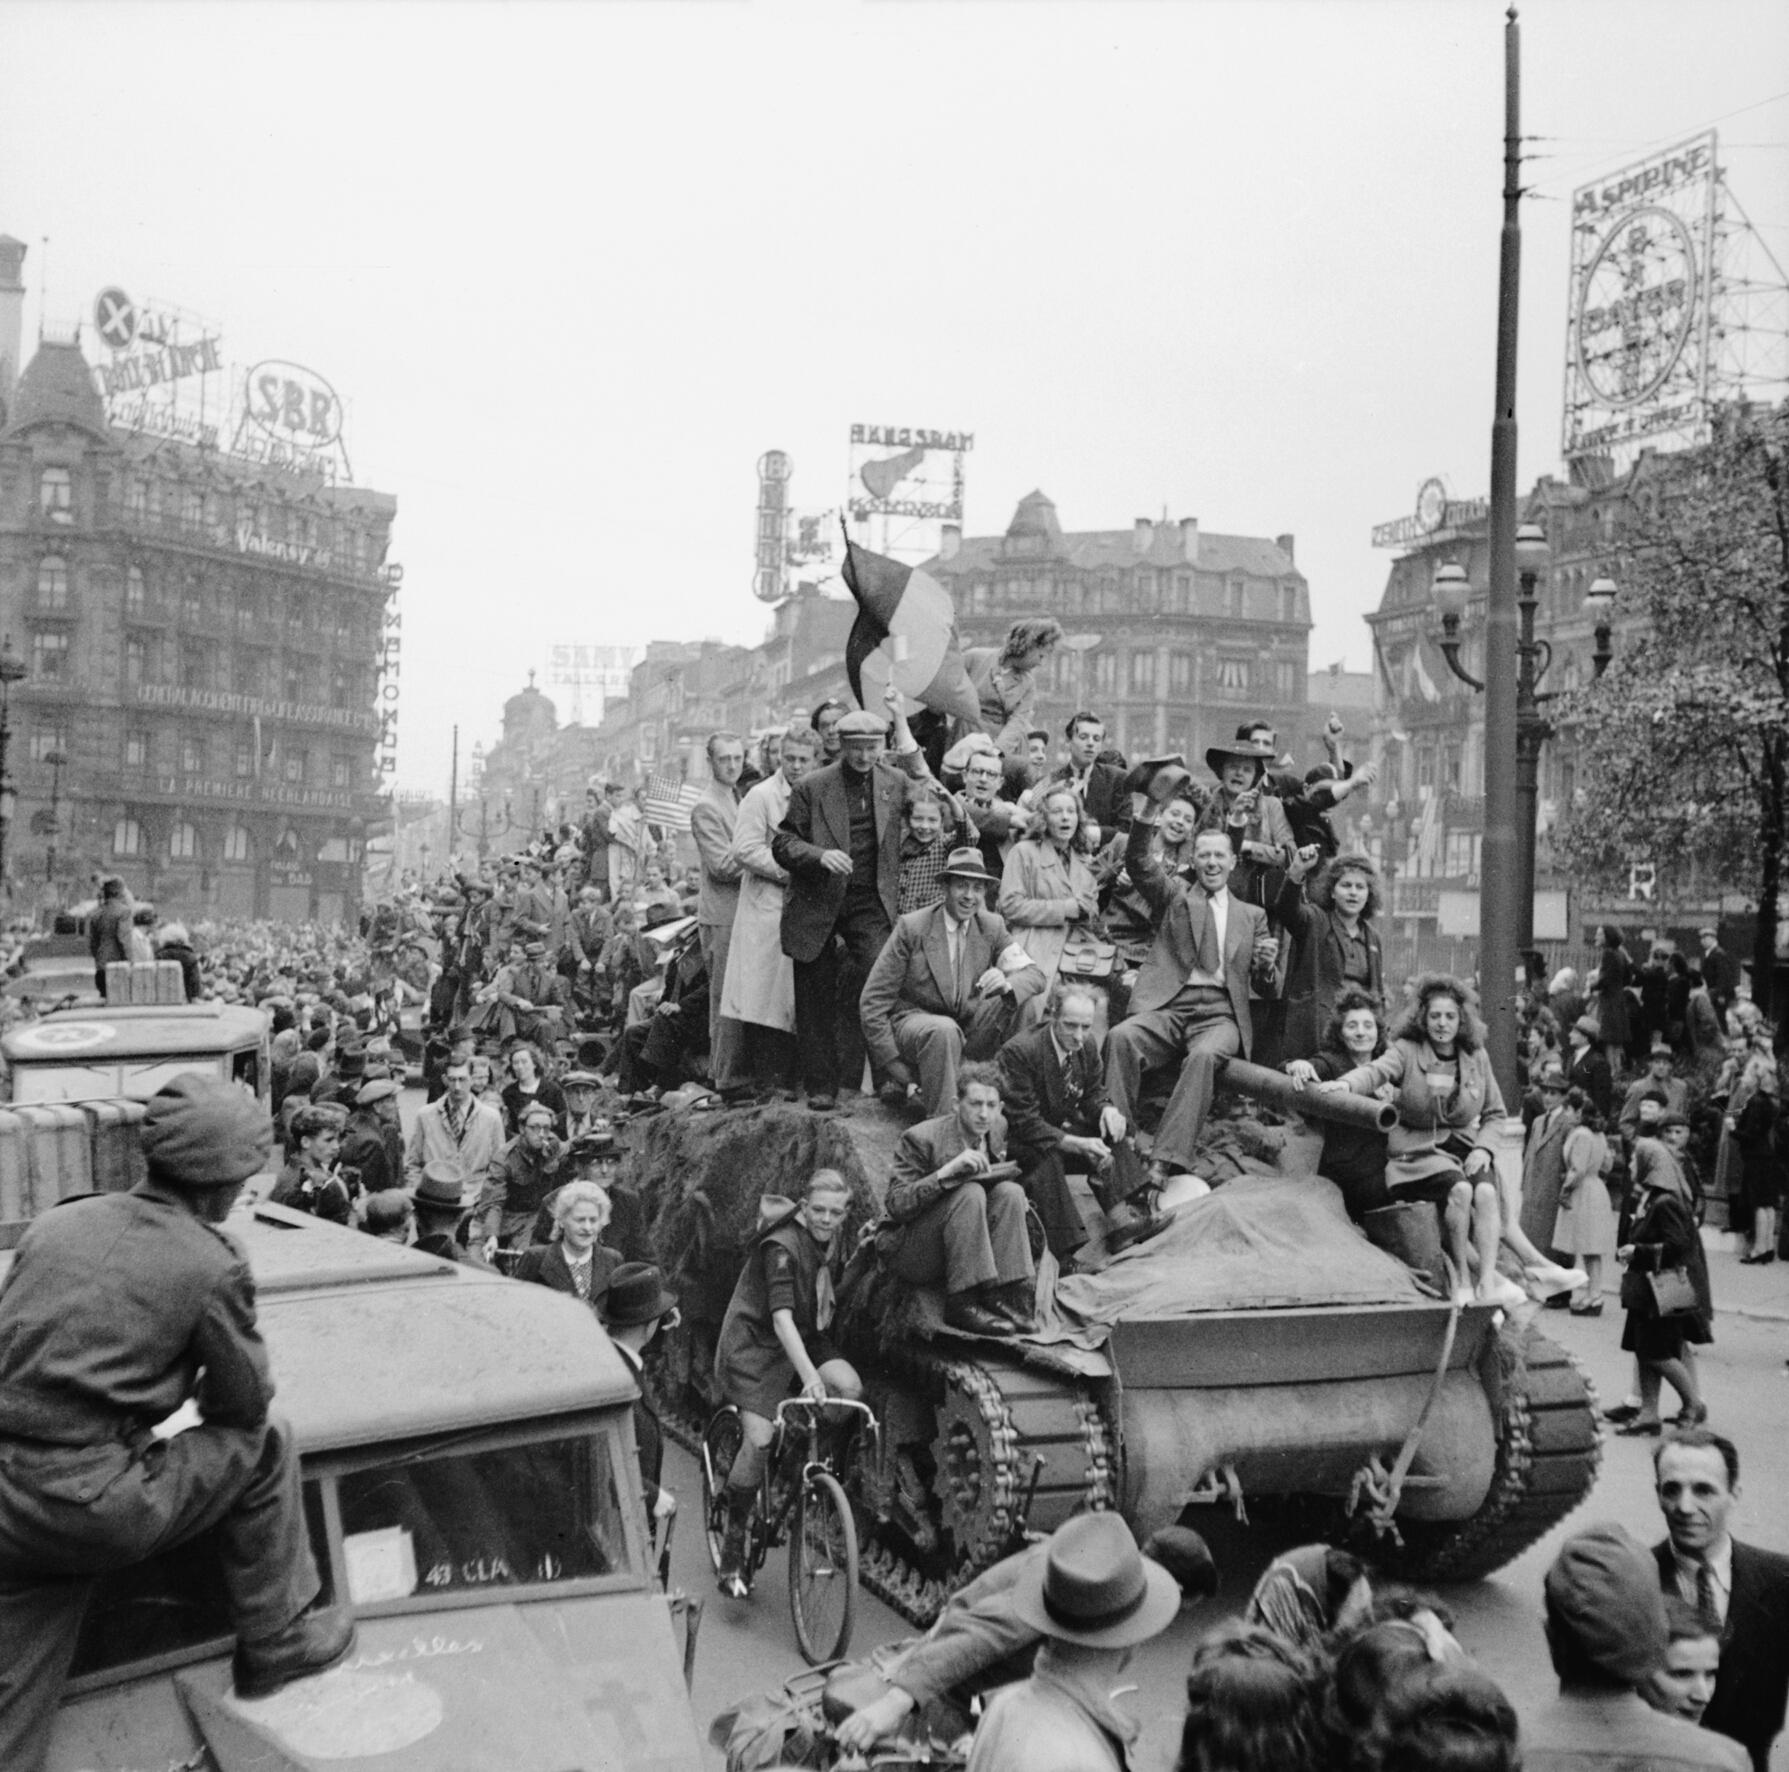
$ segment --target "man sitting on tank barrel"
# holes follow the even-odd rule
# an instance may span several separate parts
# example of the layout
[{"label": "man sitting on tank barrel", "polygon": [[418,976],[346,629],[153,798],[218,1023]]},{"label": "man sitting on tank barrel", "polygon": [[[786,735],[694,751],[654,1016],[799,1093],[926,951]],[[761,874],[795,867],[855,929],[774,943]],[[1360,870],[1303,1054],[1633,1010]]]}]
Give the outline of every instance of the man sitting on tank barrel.
[{"label": "man sitting on tank barrel", "polygon": [[715,1352],[715,1376],[722,1395],[740,1409],[744,1436],[727,1479],[728,1519],[718,1580],[722,1593],[741,1599],[747,1591],[742,1571],[745,1529],[773,1437],[775,1409],[799,1385],[799,1394],[817,1403],[829,1397],[861,1400],[864,1386],[855,1369],[837,1353],[827,1334],[834,1314],[839,1261],[835,1243],[852,1205],[849,1187],[837,1169],[819,1169],[809,1178],[800,1206],[757,1235],[730,1300]]},{"label": "man sitting on tank barrel", "polygon": [[[100,1579],[216,1529],[224,1584],[237,1633],[233,1680],[238,1697],[258,1698],[342,1660],[356,1639],[348,1613],[315,1606],[321,1587],[306,1531],[296,1448],[289,1427],[269,1411],[273,1390],[247,1259],[221,1227],[247,1179],[263,1170],[274,1140],[268,1113],[238,1084],[190,1073],[175,1077],[147,1103],[140,1136],[148,1173],[131,1191],[77,1197],[50,1210],[27,1231],[0,1295],[0,1654],[0,1765],[10,1772],[41,1768],[85,1613]],[[195,1412],[198,1425],[168,1425]]]}]

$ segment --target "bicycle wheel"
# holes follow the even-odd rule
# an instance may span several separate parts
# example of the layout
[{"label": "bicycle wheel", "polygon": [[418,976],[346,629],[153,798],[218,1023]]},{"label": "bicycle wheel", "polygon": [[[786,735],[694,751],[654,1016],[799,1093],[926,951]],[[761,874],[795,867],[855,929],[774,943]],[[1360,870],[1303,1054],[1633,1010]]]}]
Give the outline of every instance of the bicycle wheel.
[{"label": "bicycle wheel", "polygon": [[702,1446],[703,1520],[705,1539],[714,1570],[719,1575],[728,1520],[727,1478],[744,1438],[743,1424],[737,1409],[727,1408],[719,1411],[712,1417],[705,1431]]},{"label": "bicycle wheel", "polygon": [[792,1617],[800,1650],[811,1666],[845,1656],[855,1623],[859,1564],[857,1537],[851,1509],[841,1484],[828,1472],[818,1471],[804,1483],[796,1505],[789,1550],[789,1592]]}]

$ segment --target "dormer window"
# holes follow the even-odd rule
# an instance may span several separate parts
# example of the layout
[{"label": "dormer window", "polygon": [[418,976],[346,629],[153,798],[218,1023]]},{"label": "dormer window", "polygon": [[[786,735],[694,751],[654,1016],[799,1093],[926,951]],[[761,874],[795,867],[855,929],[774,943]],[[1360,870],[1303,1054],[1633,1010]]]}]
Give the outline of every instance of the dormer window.
[{"label": "dormer window", "polygon": [[44,516],[48,521],[62,525],[72,525],[74,520],[72,475],[67,467],[47,467],[41,473],[39,485],[39,505]]}]

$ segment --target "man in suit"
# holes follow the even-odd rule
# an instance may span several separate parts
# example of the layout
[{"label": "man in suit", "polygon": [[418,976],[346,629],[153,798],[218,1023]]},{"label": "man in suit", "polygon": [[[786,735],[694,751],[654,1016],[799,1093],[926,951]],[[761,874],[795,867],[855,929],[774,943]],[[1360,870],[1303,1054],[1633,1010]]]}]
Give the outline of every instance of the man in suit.
[{"label": "man in suit", "polygon": [[1755,1772],[1767,1772],[1772,1742],[1783,1727],[1789,1690],[1789,1557],[1742,1543],[1731,1536],[1728,1519],[1739,1496],[1739,1455],[1732,1441],[1704,1429],[1690,1427],[1664,1440],[1655,1452],[1656,1492],[1669,1536],[1654,1548],[1661,1587],[1697,1606],[1719,1629],[1721,1649],[1718,1678],[1701,1726],[1738,1740],[1750,1755]]},{"label": "man in suit", "polygon": [[469,1195],[475,1199],[503,1154],[506,1141],[500,1108],[475,1098],[471,1084],[470,1049],[453,1053],[443,1070],[443,1097],[418,1111],[408,1139],[404,1168],[406,1184],[413,1190],[420,1184],[426,1165],[435,1160],[448,1159],[461,1166],[466,1176]]},{"label": "man in suit", "polygon": [[[1060,983],[1046,1024],[1011,1038],[1000,1050],[997,1062],[1012,1154],[1022,1167],[1021,1183],[1039,1215],[1051,1251],[1066,1268],[1086,1239],[1086,1228],[1066,1179],[1070,1171],[1101,1178],[1111,1166],[1111,1149],[1128,1131],[1126,1118],[1107,1101],[1100,1049],[1092,1036],[1097,1010],[1093,991],[1082,983]],[[1105,1198],[1096,1178],[1095,1196]]]},{"label": "man in suit", "polygon": [[1703,981],[1724,1028],[1726,1016],[1736,998],[1739,979],[1739,968],[1733,958],[1720,946],[1717,931],[1709,926],[1697,931],[1702,952],[1701,969]]},{"label": "man in suit", "polygon": [[862,710],[845,715],[837,724],[841,757],[794,784],[787,812],[770,845],[775,862],[789,873],[781,924],[782,949],[793,961],[795,1025],[799,1062],[811,1109],[836,1108],[840,1086],[857,1087],[864,1059],[857,1004],[865,980],[891,930],[897,911],[904,804],[923,766],[892,682],[888,704],[895,724],[897,763],[885,763],[886,719]]},{"label": "man in suit", "polygon": [[1212,1098],[1219,1059],[1250,1052],[1252,1036],[1249,991],[1251,972],[1277,959],[1277,945],[1267,931],[1264,912],[1231,896],[1227,887],[1238,860],[1229,830],[1201,830],[1193,841],[1193,883],[1168,877],[1151,848],[1160,809],[1185,779],[1185,769],[1163,767],[1132,798],[1133,821],[1126,852],[1128,873],[1156,919],[1156,937],[1131,994],[1131,1015],[1112,1029],[1106,1041],[1106,1085],[1110,1103],[1133,1125],[1144,1074],[1180,1059],[1179,1078],[1152,1145],[1151,1177],[1158,1185],[1174,1172],[1190,1172],[1199,1135]]},{"label": "man in suit", "polygon": [[870,972],[861,1000],[861,1027],[873,1066],[903,1088],[918,1080],[923,1110],[928,1118],[948,1111],[955,1098],[958,1061],[992,1058],[1012,1026],[1019,1005],[1044,989],[1044,976],[1013,937],[1003,919],[986,908],[984,886],[993,881],[974,847],[953,850],[940,873],[945,895],[940,903],[901,916]]},{"label": "man in suit", "polygon": [[678,1320],[678,1297],[665,1287],[661,1270],[647,1263],[629,1262],[614,1268],[600,1303],[600,1313],[617,1351],[633,1377],[640,1392],[633,1409],[634,1428],[650,1534],[657,1521],[675,1513],[676,1496],[662,1485],[663,1438],[658,1411],[644,1368],[644,1351],[662,1324],[674,1328]]},{"label": "man in suit", "polygon": [[1024,1191],[1015,1180],[986,1181],[992,1167],[1004,1160],[1005,1138],[997,1073],[991,1064],[967,1063],[957,1070],[955,1111],[910,1128],[897,1147],[884,1205],[893,1230],[884,1233],[883,1253],[897,1277],[917,1285],[941,1285],[945,1291],[944,1320],[948,1327],[974,1335],[1006,1337],[1034,1330],[1035,1273],[1026,1232]]},{"label": "man in suit", "polygon": [[1101,848],[1108,844],[1128,823],[1128,810],[1124,794],[1124,768],[1098,760],[1105,743],[1104,721],[1096,714],[1083,710],[1072,716],[1065,728],[1070,756],[1069,762],[1057,771],[1051,780],[1068,782],[1080,796],[1086,818],[1099,824]]},{"label": "man in suit", "polygon": [[744,766],[745,747],[740,735],[723,731],[709,735],[706,750],[712,780],[690,812],[690,831],[701,863],[697,913],[700,943],[712,985],[709,1007],[709,1043],[716,1075],[723,1073],[729,1056],[719,1051],[720,983],[724,980],[733,924],[737,908],[742,864],[730,853],[738,811],[738,785]]}]

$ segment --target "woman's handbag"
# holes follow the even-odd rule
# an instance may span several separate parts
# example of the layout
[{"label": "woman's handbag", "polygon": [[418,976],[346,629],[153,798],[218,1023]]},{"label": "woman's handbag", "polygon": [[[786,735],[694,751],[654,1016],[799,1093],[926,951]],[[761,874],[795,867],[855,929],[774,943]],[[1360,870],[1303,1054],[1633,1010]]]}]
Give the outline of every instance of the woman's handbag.
[{"label": "woman's handbag", "polygon": [[1644,1275],[1658,1317],[1663,1318],[1692,1314],[1699,1309],[1699,1301],[1692,1280],[1684,1267],[1671,1267]]},{"label": "woman's handbag", "polygon": [[1110,979],[1115,967],[1117,954],[1116,944],[1103,938],[1092,929],[1076,927],[1069,930],[1058,966],[1058,976],[1095,980]]}]

